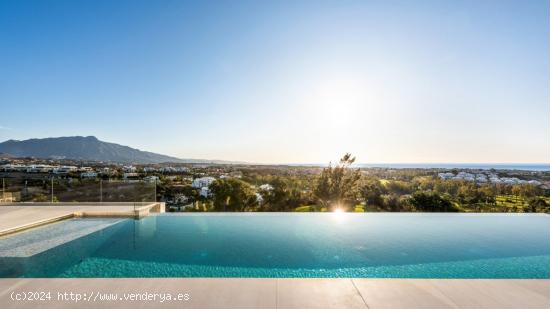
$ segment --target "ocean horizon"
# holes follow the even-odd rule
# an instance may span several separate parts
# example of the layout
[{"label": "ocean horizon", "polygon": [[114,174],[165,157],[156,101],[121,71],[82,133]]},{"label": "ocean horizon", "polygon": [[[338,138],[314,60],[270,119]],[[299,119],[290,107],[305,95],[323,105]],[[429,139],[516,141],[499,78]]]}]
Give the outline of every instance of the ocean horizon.
[{"label": "ocean horizon", "polygon": [[[492,169],[499,170],[511,170],[534,171],[550,171],[550,163],[358,163],[353,165],[354,167],[367,168],[393,168],[397,169],[418,168],[428,168],[451,169],[457,168],[458,169],[479,169],[488,170]],[[328,164],[287,164],[291,166],[302,166],[321,167],[328,166]]]}]

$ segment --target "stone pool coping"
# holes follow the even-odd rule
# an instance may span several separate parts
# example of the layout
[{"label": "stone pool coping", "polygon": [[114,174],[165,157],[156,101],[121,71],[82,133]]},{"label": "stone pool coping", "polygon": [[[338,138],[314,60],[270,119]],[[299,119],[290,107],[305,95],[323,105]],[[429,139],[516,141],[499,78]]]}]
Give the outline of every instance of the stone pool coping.
[{"label": "stone pool coping", "polygon": [[135,206],[131,203],[58,203],[46,204],[18,204],[0,205],[0,236],[11,234],[39,226],[59,221],[76,217],[111,217],[134,218],[141,218],[147,216],[151,212],[164,212],[164,203],[141,203]]},{"label": "stone pool coping", "polygon": [[[286,308],[439,308],[550,308],[550,280],[472,279],[343,279],[211,278],[122,278],[120,279],[0,279],[0,305],[4,308],[33,308],[38,306],[42,308],[136,308]],[[155,301],[117,301],[115,306],[113,301],[81,300],[80,302],[57,300],[58,293],[77,293],[97,296],[101,293],[116,293],[120,298],[126,293],[157,293],[188,294],[190,298],[186,301],[176,301],[160,303]],[[47,292],[51,292],[53,300],[37,302],[11,300],[14,294],[24,292]]]}]

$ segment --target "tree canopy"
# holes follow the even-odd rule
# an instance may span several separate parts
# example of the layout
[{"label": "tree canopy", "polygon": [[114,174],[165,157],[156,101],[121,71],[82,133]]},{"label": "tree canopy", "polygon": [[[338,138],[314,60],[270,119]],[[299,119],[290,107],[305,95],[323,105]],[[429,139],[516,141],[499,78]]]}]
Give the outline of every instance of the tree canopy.
[{"label": "tree canopy", "polygon": [[333,167],[332,164],[323,169],[316,182],[313,193],[320,205],[330,210],[334,210],[336,208],[350,208],[356,202],[359,191],[358,184],[361,176],[359,170],[360,169],[352,169],[351,166],[355,161],[355,157],[353,157],[347,152],[340,160],[337,165]]},{"label": "tree canopy", "polygon": [[213,196],[213,206],[215,211],[244,211],[251,210],[257,204],[256,196],[253,189],[251,188],[249,184],[241,180],[233,178],[228,178],[226,179],[219,179],[215,181],[210,185],[210,189]]}]

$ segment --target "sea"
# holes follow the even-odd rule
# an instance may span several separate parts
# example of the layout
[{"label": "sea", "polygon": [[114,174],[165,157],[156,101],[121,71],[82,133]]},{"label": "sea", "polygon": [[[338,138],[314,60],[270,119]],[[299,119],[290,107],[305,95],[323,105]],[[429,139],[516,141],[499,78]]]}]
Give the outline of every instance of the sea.
[{"label": "sea", "polygon": [[[499,170],[510,170],[533,171],[550,171],[550,163],[476,163],[357,163],[352,166],[363,168],[381,168],[404,169],[420,168],[427,169],[470,169],[481,169],[488,170],[492,169]],[[327,166],[329,164],[287,164],[291,166],[300,166],[323,167]]]},{"label": "sea", "polygon": [[379,163],[381,164],[373,163],[366,164],[356,164],[357,167],[370,167],[393,168],[401,169],[402,168],[429,168],[452,169],[454,168],[459,169],[484,169],[491,170],[489,169],[502,170],[513,170],[536,171],[550,171],[550,164],[536,164],[492,163]]}]

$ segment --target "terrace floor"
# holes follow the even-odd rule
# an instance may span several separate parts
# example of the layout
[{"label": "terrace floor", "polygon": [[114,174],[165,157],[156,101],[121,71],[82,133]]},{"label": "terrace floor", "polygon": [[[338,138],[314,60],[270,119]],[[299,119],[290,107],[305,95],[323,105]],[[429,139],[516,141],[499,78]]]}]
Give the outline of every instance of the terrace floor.
[{"label": "terrace floor", "polygon": [[37,226],[77,216],[94,217],[131,217],[147,215],[154,208],[158,206],[158,203],[152,203],[135,205],[132,203],[114,203],[110,204],[86,203],[73,204],[67,203],[56,203],[52,204],[45,204],[39,205],[33,204],[21,205],[0,205],[0,236],[16,232]]},{"label": "terrace floor", "polygon": [[[0,279],[0,303],[3,308],[70,308],[78,306],[84,308],[112,308],[116,301],[116,308],[156,308],[160,307],[175,308],[315,308],[464,308],[550,308],[550,280],[489,280],[435,279],[246,279],[232,278],[228,279],[214,278],[152,278],[150,279]],[[155,293],[188,294],[190,299],[181,301],[137,300],[123,300],[125,293]],[[51,292],[52,301],[17,301],[13,299],[17,293],[28,292]],[[58,293],[79,293],[85,299],[78,302],[69,300],[58,300]],[[100,300],[102,293],[117,294],[118,300]]]}]

